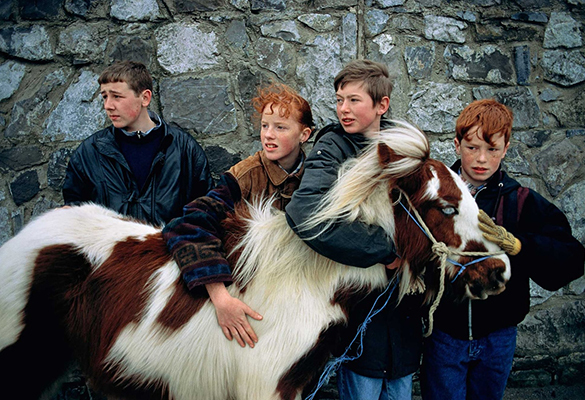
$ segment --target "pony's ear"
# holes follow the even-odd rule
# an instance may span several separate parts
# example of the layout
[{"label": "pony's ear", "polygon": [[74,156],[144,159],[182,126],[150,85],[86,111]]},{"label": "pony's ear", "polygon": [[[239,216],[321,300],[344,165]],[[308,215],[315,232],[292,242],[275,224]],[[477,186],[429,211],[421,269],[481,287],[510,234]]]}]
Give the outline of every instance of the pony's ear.
[{"label": "pony's ear", "polygon": [[379,143],[377,147],[378,158],[380,166],[383,168],[389,164],[398,161],[406,157],[396,154],[390,147],[384,143]]}]

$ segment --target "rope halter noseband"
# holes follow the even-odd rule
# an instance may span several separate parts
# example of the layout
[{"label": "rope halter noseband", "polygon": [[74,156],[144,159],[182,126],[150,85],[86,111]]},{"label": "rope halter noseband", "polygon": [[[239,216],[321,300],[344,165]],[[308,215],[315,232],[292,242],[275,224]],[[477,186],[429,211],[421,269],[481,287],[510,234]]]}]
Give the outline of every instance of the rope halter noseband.
[{"label": "rope halter noseband", "polygon": [[[410,217],[429,239],[432,243],[432,253],[441,261],[439,266],[440,272],[439,290],[430,308],[429,313],[429,323],[427,331],[424,335],[425,338],[431,335],[433,328],[433,315],[440,302],[444,291],[445,271],[447,262],[455,266],[461,267],[451,282],[452,284],[457,279],[468,266],[482,261],[496,255],[501,255],[505,253],[504,251],[490,252],[467,252],[451,249],[443,242],[438,242],[434,237],[407,195],[402,189],[398,188],[400,196],[393,205],[400,204]],[[449,258],[452,255],[472,257],[481,257],[464,264],[462,264]],[[409,207],[407,208],[402,201],[402,196],[407,202]]]}]

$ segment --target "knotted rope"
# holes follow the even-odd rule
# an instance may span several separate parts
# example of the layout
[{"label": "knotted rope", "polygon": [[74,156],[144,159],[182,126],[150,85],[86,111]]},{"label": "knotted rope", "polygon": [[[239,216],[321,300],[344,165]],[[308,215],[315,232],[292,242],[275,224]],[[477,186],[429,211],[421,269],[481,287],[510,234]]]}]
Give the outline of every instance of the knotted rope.
[{"label": "knotted rope", "polygon": [[[429,239],[432,243],[432,249],[434,256],[440,260],[439,268],[440,272],[439,279],[439,290],[429,310],[429,321],[427,330],[424,334],[424,338],[430,336],[432,332],[434,323],[433,318],[434,313],[438,306],[444,292],[445,273],[447,262],[455,266],[459,266],[461,268],[451,282],[452,284],[466,268],[468,266],[482,261],[493,256],[505,254],[505,251],[489,252],[468,252],[451,249],[443,242],[438,242],[434,237],[429,229],[407,195],[399,188],[400,195],[398,199],[395,203],[399,203],[411,218]],[[452,255],[471,257],[481,257],[463,265],[448,257]],[[402,196],[406,200],[411,211],[405,206],[401,200]]]}]

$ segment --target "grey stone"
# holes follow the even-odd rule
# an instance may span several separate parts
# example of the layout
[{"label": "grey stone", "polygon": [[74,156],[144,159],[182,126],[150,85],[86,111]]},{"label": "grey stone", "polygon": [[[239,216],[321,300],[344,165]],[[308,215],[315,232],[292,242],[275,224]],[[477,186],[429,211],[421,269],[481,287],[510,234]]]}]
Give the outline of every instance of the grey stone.
[{"label": "grey stone", "polygon": [[424,20],[425,29],[424,32],[425,38],[442,42],[446,42],[465,43],[465,35],[464,31],[467,27],[466,23],[447,17],[432,15],[425,15]]},{"label": "grey stone", "polygon": [[215,11],[219,9],[223,2],[222,0],[175,0],[175,6],[178,12],[208,11]]},{"label": "grey stone", "polygon": [[540,125],[540,109],[537,102],[529,88],[523,87],[515,87],[500,89],[493,89],[490,87],[482,86],[473,89],[474,98],[478,99],[489,98],[493,98],[509,107],[513,111],[514,117],[513,127],[516,129],[525,129],[534,128]]},{"label": "grey stone", "polygon": [[336,27],[338,23],[336,19],[329,14],[302,14],[297,19],[304,24],[309,27],[318,32],[326,32],[330,31]]},{"label": "grey stone", "polygon": [[50,19],[58,15],[59,13],[62,0],[45,0],[41,1],[23,1],[19,2],[20,14],[22,18],[27,19],[35,20],[44,19]]},{"label": "grey stone", "polygon": [[511,19],[517,21],[527,22],[548,23],[548,18],[546,13],[540,12],[534,12],[528,11],[526,12],[521,12],[512,14]]},{"label": "grey stone", "polygon": [[571,353],[585,351],[585,331],[583,327],[583,316],[585,312],[585,299],[567,300],[553,297],[533,311],[529,315],[518,327],[519,332],[516,353],[519,357],[532,357],[544,354],[554,357],[564,356]]},{"label": "grey stone", "polygon": [[56,191],[61,191],[69,159],[74,150],[66,148],[61,148],[56,151],[50,155],[49,161],[47,169],[47,182],[49,187]]},{"label": "grey stone", "polygon": [[40,188],[37,172],[34,170],[29,170],[19,175],[15,180],[10,183],[10,189],[13,200],[17,206],[19,206],[35,197],[38,192],[39,192]]},{"label": "grey stone", "polygon": [[574,385],[582,383],[585,372],[585,352],[580,352],[578,353],[570,354],[567,356],[559,358],[559,373],[558,380],[561,385]]},{"label": "grey stone", "polygon": [[405,5],[403,4],[407,1],[403,0],[375,0],[375,4],[381,7],[382,8],[386,8],[400,6]]},{"label": "grey stone", "polygon": [[83,17],[87,16],[91,6],[92,2],[96,1],[98,0],[65,0],[65,4],[64,6],[67,11],[73,14],[78,15]]},{"label": "grey stone", "polygon": [[12,232],[11,221],[7,207],[0,206],[0,245],[4,244],[7,241],[12,237]]},{"label": "grey stone", "polygon": [[341,48],[341,60],[346,63],[355,58],[357,54],[357,19],[356,15],[352,13],[348,13],[343,17],[342,22],[340,36],[340,44],[338,44]]},{"label": "grey stone", "polygon": [[257,64],[268,70],[273,72],[282,79],[285,80],[291,76],[294,72],[294,48],[289,44],[285,42],[277,41],[264,38],[259,38],[256,43]]},{"label": "grey stone", "polygon": [[560,194],[557,200],[559,204],[559,208],[564,212],[571,225],[573,231],[573,235],[583,243],[585,242],[585,200],[585,182],[582,181],[569,186],[564,192]]},{"label": "grey stone", "polygon": [[271,23],[263,24],[261,27],[261,32],[263,36],[274,38],[278,38],[284,40],[288,42],[293,42],[300,43],[301,37],[299,33],[298,28],[295,21],[291,20],[285,21],[279,21]]},{"label": "grey stone", "polygon": [[430,142],[431,157],[438,160],[442,162],[449,167],[457,161],[458,157],[455,151],[455,148],[453,140],[435,140]]},{"label": "grey stone", "polygon": [[20,146],[14,147],[0,151],[0,169],[8,169],[18,171],[34,166],[42,162],[42,151],[37,145],[33,145],[31,146]]},{"label": "grey stone", "polygon": [[548,191],[552,197],[557,196],[571,179],[581,166],[581,161],[582,157],[581,150],[567,139],[555,144],[554,144],[536,154],[534,159],[536,166],[546,185]]},{"label": "grey stone", "polygon": [[585,136],[585,129],[568,129],[566,132],[566,137],[569,138],[576,136]]},{"label": "grey stone", "polygon": [[463,46],[449,45],[445,48],[444,57],[448,64],[448,73],[453,79],[468,82],[491,83],[499,84],[504,83],[509,84],[513,82],[513,69],[510,57],[499,49],[491,45],[483,46],[478,49],[473,49],[468,46]]},{"label": "grey stone", "polygon": [[52,200],[45,198],[47,197],[41,196],[35,203],[32,211],[31,216],[34,217],[38,216],[52,209],[59,207],[60,205]]},{"label": "grey stone", "polygon": [[466,10],[468,11],[458,11],[456,14],[458,17],[468,22],[472,22],[473,23],[477,21],[477,16],[473,12]]},{"label": "grey stone", "polygon": [[217,38],[214,32],[205,33],[199,28],[200,24],[172,23],[159,28],[156,32],[156,40],[158,44],[157,55],[159,63],[164,69],[173,74],[176,74],[200,70],[206,70],[212,68],[218,64],[218,57]]},{"label": "grey stone", "polygon": [[225,149],[219,146],[209,146],[205,148],[205,153],[207,156],[211,169],[212,174],[219,174],[223,173],[228,170],[234,165],[242,160],[242,159],[239,155],[230,153]]},{"label": "grey stone", "polygon": [[518,85],[528,85],[530,77],[531,70],[530,57],[530,48],[527,46],[518,46],[514,48],[514,62],[516,70],[517,80]]},{"label": "grey stone", "polygon": [[570,14],[565,12],[552,12],[550,19],[545,32],[543,47],[549,49],[562,47],[567,48],[574,48],[582,46],[582,39],[580,29],[580,24],[572,18]]},{"label": "grey stone", "polygon": [[234,6],[236,8],[241,11],[245,11],[250,8],[250,4],[249,0],[230,0],[230,4]]},{"label": "grey stone", "polygon": [[106,114],[102,110],[102,101],[100,97],[96,95],[98,88],[97,81],[98,77],[95,73],[84,70],[81,73],[77,82],[71,84],[65,92],[61,101],[50,115],[45,124],[46,127],[42,134],[54,140],[62,135],[64,141],[78,141],[86,138],[96,131],[103,128],[106,124],[107,118]]},{"label": "grey stone", "polygon": [[151,43],[136,36],[120,36],[117,37],[112,49],[110,56],[113,60],[130,60],[140,62],[148,67],[152,65],[154,49]]},{"label": "grey stone", "polygon": [[49,36],[44,26],[38,25],[34,25],[24,28],[19,27],[15,28],[6,28],[0,30],[0,50],[10,55],[32,61],[43,61],[52,60],[54,55]]},{"label": "grey stone", "polygon": [[426,46],[406,47],[404,56],[407,67],[408,73],[410,76],[416,79],[428,79],[431,77],[433,65],[435,60],[435,48],[434,43],[430,48]]},{"label": "grey stone", "polygon": [[389,19],[389,17],[384,11],[380,10],[372,9],[373,10],[368,10],[365,14],[364,20],[365,24],[366,32],[369,36],[375,36],[381,33],[385,28]]},{"label": "grey stone", "polygon": [[241,100],[241,107],[243,108],[245,115],[245,120],[248,127],[247,132],[251,133],[256,131],[257,127],[254,126],[253,121],[253,117],[255,114],[255,110],[252,104],[252,100],[257,94],[257,88],[267,84],[271,81],[269,78],[259,73],[254,74],[249,69],[244,69],[237,74],[238,87]]},{"label": "grey stone", "polygon": [[254,12],[265,10],[271,10],[269,9],[275,10],[282,11],[286,9],[286,0],[250,0],[250,9]]},{"label": "grey stone", "polygon": [[512,174],[527,175],[531,174],[530,164],[522,154],[521,149],[516,145],[511,145],[508,150],[504,159],[502,162],[504,169]]},{"label": "grey stone", "polygon": [[418,33],[421,27],[421,25],[419,21],[407,15],[398,14],[400,15],[393,15],[391,19],[388,21],[389,31],[394,32],[398,31],[405,32],[409,32]]},{"label": "grey stone", "polygon": [[238,20],[233,20],[229,25],[226,31],[226,39],[228,44],[233,48],[244,49],[249,45],[249,39],[246,30],[246,26],[244,21]]},{"label": "grey stone", "polygon": [[585,81],[585,58],[579,50],[568,51],[560,50],[544,51],[541,63],[544,78],[549,81],[564,86],[572,86]]},{"label": "grey stone", "polygon": [[550,102],[559,99],[560,95],[560,91],[554,88],[545,88],[538,97],[544,102]]},{"label": "grey stone", "polygon": [[23,78],[24,77],[26,68],[24,64],[19,63],[12,61],[8,61],[0,65],[0,101],[10,98],[18,89]]},{"label": "grey stone", "polygon": [[333,85],[333,81],[336,74],[342,69],[343,65],[341,59],[340,48],[339,43],[333,35],[318,35],[309,45],[301,49],[297,58],[297,63],[296,74],[299,80],[300,93],[311,105],[315,121],[318,126],[323,126],[330,122],[337,121],[335,109],[335,91]]},{"label": "grey stone", "polygon": [[14,137],[27,135],[37,130],[45,119],[53,104],[46,96],[56,88],[66,82],[67,76],[64,70],[58,70],[48,74],[44,79],[40,89],[30,98],[18,101],[14,104],[11,114],[11,121],[5,132],[5,137]]},{"label": "grey stone", "polygon": [[431,82],[418,87],[412,95],[407,114],[408,118],[413,122],[421,129],[425,131],[438,133],[451,132],[455,131],[455,120],[468,102],[465,87],[459,85],[438,83]]},{"label": "grey stone", "polygon": [[312,0],[311,3],[314,9],[320,10],[325,9],[331,9],[344,10],[358,5],[358,0]]},{"label": "grey stone", "polygon": [[545,142],[550,138],[551,134],[551,130],[529,130],[531,131],[515,132],[513,133],[514,137],[519,140],[530,148],[538,147],[542,147]]},{"label": "grey stone", "polygon": [[559,122],[560,125],[565,127],[576,126],[585,126],[585,113],[582,111],[585,110],[585,91],[580,90],[575,93],[569,94],[555,102],[550,106],[550,111]]},{"label": "grey stone", "polygon": [[64,55],[73,56],[74,64],[84,64],[93,61],[97,61],[102,59],[108,43],[107,34],[107,30],[99,23],[82,23],[71,25],[61,31],[57,48],[56,53],[60,55]]},{"label": "grey stone", "polygon": [[111,0],[111,8],[110,15],[114,18],[124,21],[153,21],[162,17],[162,15],[156,0]]},{"label": "grey stone", "polygon": [[185,79],[177,78],[165,78],[161,80],[160,87],[161,94],[160,99],[165,120],[175,124],[184,129],[192,129],[203,134],[220,134],[230,132],[236,129],[237,125],[235,108],[228,94],[229,83],[226,78],[208,77],[201,79],[189,78]]},{"label": "grey stone", "polygon": [[14,17],[17,0],[5,0],[0,2],[0,21],[6,21],[13,20]]}]

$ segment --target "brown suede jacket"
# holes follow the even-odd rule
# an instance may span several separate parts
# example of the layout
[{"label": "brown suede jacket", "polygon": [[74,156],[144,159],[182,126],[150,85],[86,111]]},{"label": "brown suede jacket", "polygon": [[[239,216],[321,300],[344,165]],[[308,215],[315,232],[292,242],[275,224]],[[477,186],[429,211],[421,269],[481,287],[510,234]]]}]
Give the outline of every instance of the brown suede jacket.
[{"label": "brown suede jacket", "polygon": [[276,163],[266,158],[264,151],[258,151],[258,152],[230,168],[228,172],[236,178],[240,187],[242,199],[252,203],[256,197],[270,197],[274,195],[276,198],[273,206],[280,210],[284,210],[284,207],[289,203],[293,193],[300,185],[301,177],[304,169],[302,164],[297,170],[290,175]]}]

